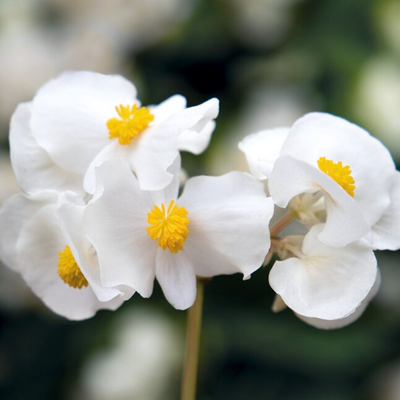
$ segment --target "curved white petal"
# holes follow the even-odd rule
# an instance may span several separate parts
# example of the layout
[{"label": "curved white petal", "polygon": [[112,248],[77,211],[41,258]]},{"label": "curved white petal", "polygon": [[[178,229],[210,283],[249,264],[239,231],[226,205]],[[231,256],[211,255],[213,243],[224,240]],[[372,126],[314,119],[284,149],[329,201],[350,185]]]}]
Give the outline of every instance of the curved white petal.
[{"label": "curved white petal", "polygon": [[0,225],[3,229],[0,229],[0,257],[7,266],[15,270],[16,268],[16,250],[17,242],[24,225],[33,215],[46,205],[52,204],[56,204],[58,200],[58,196],[56,192],[50,191],[44,191],[31,196],[23,194],[17,194],[5,200],[0,209]]},{"label": "curved white petal", "polygon": [[[274,164],[280,153],[283,144],[289,132],[289,128],[282,127],[280,128],[270,129],[259,132],[248,136],[241,141],[238,146],[241,151],[245,154],[249,167],[251,173],[258,179],[262,180],[268,178],[272,171]],[[261,172],[258,166],[260,162],[263,164],[263,172]]]},{"label": "curved white petal", "polygon": [[201,132],[208,123],[218,117],[219,109],[219,102],[217,98],[213,98],[197,106],[190,107],[183,110],[174,114],[169,118],[165,121],[169,124],[180,130],[180,134],[186,130],[190,130],[198,132]]},{"label": "curved white petal", "polygon": [[270,272],[269,279],[270,284],[274,291],[281,296],[287,306],[297,313],[306,317],[328,320],[335,320],[344,318],[351,314],[367,296],[375,282],[377,271],[377,264],[373,252],[365,241],[359,241],[342,248],[335,248],[327,246],[317,238],[323,228],[321,223],[311,229],[304,239],[302,251],[305,259],[291,258],[284,261],[277,261]]},{"label": "curved white petal", "polygon": [[33,193],[47,189],[52,189],[60,191],[68,190],[83,191],[82,186],[82,176],[73,172],[63,170],[61,167],[54,163],[45,150],[39,146],[32,134],[30,123],[31,121],[31,107],[32,103],[21,103],[17,108],[11,119],[10,128],[10,153],[12,165],[19,185],[26,193]]},{"label": "curved white petal", "polygon": [[205,124],[204,128],[199,131],[192,129],[187,130],[181,133],[178,137],[178,147],[180,151],[186,151],[196,155],[200,154],[205,151],[209,144],[211,137],[216,125],[215,121],[209,121]]},{"label": "curved white petal", "polygon": [[178,206],[184,206],[188,212],[189,223],[188,227],[189,233],[184,245],[184,251],[188,252],[193,263],[198,276],[209,277],[221,274],[229,274],[241,272],[246,278],[261,266],[270,246],[269,222],[273,214],[273,204],[271,198],[267,198],[262,184],[249,174],[238,172],[233,172],[220,177],[198,177],[187,180],[183,194],[178,201]]},{"label": "curved white petal", "polygon": [[372,245],[374,249],[383,250],[398,250],[400,247],[400,172],[396,171],[391,192],[391,204],[384,214],[372,228]]},{"label": "curved white petal", "polygon": [[336,320],[326,320],[314,318],[308,318],[298,314],[296,314],[300,319],[309,324],[317,328],[322,329],[328,330],[341,328],[346,326],[352,323],[358,319],[362,315],[369,303],[373,298],[376,294],[379,288],[381,281],[381,277],[378,269],[376,280],[374,284],[367,296],[355,310],[348,316],[344,318]]},{"label": "curved white petal", "polygon": [[165,122],[157,125],[151,126],[135,138],[130,145],[129,162],[138,179],[141,190],[161,190],[171,183],[173,179],[173,175],[167,171],[178,156],[177,139],[179,132],[174,126]]},{"label": "curved white petal", "polygon": [[371,226],[380,218],[390,203],[391,177],[395,168],[391,155],[382,143],[358,126],[338,117],[324,113],[310,113],[299,119],[293,126],[282,148],[281,154],[291,156],[318,168],[317,162],[320,157],[325,157],[336,162],[342,161],[344,165],[350,166],[355,183],[355,198],[364,215],[365,219]]},{"label": "curved white petal", "polygon": [[173,179],[170,184],[161,190],[155,191],[149,191],[148,194],[151,198],[154,204],[158,206],[163,202],[167,206],[170,202],[172,200],[176,201],[177,197],[178,197],[179,189],[181,181],[181,158],[179,152],[177,157],[170,167],[168,168],[167,172],[173,176]]},{"label": "curved white petal", "polygon": [[68,72],[49,82],[40,89],[33,101],[31,123],[32,132],[39,145],[46,150],[53,161],[66,170],[83,174],[95,156],[110,142],[108,129],[106,124],[109,119],[117,116],[115,107],[121,105],[132,105],[137,102],[135,87],[123,77],[115,75],[104,75],[92,72],[84,72]]},{"label": "curved white petal", "polygon": [[63,282],[58,275],[58,253],[64,249],[67,242],[61,231],[58,220],[55,215],[55,205],[50,205],[41,209],[24,225],[17,245],[18,265],[17,269],[34,292],[53,311],[69,319],[80,320],[92,317],[100,309],[116,309],[120,304],[119,298],[104,304],[97,299],[90,286],[79,289],[72,288]]},{"label": "curved white petal", "polygon": [[116,141],[112,141],[103,148],[94,158],[90,164],[85,174],[83,183],[85,191],[91,194],[94,194],[96,190],[96,178],[95,169],[100,166],[105,162],[109,160],[116,159],[120,159],[125,160],[128,164],[129,156],[130,146],[122,146]]},{"label": "curved white petal", "polygon": [[184,96],[178,95],[174,95],[157,105],[152,106],[148,106],[151,112],[154,116],[154,120],[153,120],[152,124],[156,124],[161,122],[168,118],[175,113],[184,110],[186,107],[186,100]]},{"label": "curved white petal", "polygon": [[[281,207],[286,207],[291,199],[295,196],[302,193],[311,193],[322,189],[325,194],[325,199],[327,211],[327,221],[319,237],[321,241],[331,246],[339,247],[344,246],[359,239],[367,234],[370,228],[365,221],[357,202],[339,185],[332,179],[324,173],[304,162],[293,158],[289,156],[281,156],[276,160],[275,165],[269,180],[268,185],[271,196],[276,204]],[[261,172],[263,170],[260,164]]]},{"label": "curved white petal", "polygon": [[56,215],[60,218],[60,226],[77,263],[88,282],[91,288],[101,302],[107,302],[119,296],[119,304],[122,304],[123,301],[130,298],[135,293],[132,289],[127,287],[121,288],[110,288],[102,286],[100,282],[100,272],[96,252],[94,248],[82,231],[82,218],[85,207],[71,204],[64,204],[56,211]]},{"label": "curved white petal", "polygon": [[146,230],[147,226],[147,215],[154,205],[149,195],[145,192],[140,191],[137,181],[127,165],[122,160],[111,160],[97,169],[98,178],[104,188],[102,195],[86,207],[83,217],[83,229],[96,249],[100,267],[100,281],[102,285],[108,287],[129,286],[138,292],[144,297],[149,297],[152,293],[155,271],[156,243],[151,240]]},{"label": "curved white petal", "polygon": [[161,287],[166,298],[176,309],[183,310],[192,306],[196,297],[196,277],[193,264],[193,260],[191,260],[183,250],[177,253],[171,253],[168,248],[166,251],[158,247],[156,261],[156,277]]}]

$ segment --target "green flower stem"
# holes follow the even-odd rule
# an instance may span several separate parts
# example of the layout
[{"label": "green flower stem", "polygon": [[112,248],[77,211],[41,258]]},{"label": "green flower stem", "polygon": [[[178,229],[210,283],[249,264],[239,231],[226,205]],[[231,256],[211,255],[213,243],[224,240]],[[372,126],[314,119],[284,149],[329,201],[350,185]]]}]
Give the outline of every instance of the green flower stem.
[{"label": "green flower stem", "polygon": [[195,400],[196,396],[196,389],[199,354],[202,319],[202,315],[204,287],[206,281],[201,278],[197,278],[197,294],[195,302],[192,307],[188,311],[187,329],[186,340],[186,348],[185,361],[182,380],[181,395],[181,400]]}]

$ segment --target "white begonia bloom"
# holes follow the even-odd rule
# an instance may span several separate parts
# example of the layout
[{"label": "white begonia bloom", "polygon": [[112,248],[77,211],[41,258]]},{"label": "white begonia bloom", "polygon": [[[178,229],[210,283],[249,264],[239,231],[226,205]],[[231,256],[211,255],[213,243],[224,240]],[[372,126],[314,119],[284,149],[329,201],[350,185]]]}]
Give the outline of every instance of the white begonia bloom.
[{"label": "white begonia bloom", "polygon": [[176,159],[170,170],[175,179],[164,190],[156,192],[141,191],[137,180],[126,164],[116,160],[102,165],[97,171],[101,193],[84,211],[83,228],[95,247],[102,267],[100,272],[102,284],[109,287],[123,285],[131,287],[144,297],[149,297],[153,289],[154,277],[158,280],[166,298],[176,309],[186,309],[192,305],[196,296],[196,276],[204,277],[241,272],[247,278],[260,267],[270,247],[269,222],[273,213],[273,201],[266,197],[262,184],[249,174],[235,172],[219,177],[198,177],[187,180],[182,196],[178,199],[180,159]]},{"label": "white begonia bloom", "polygon": [[[178,156],[180,150],[188,150],[197,154],[204,150],[208,143],[215,125],[213,121],[218,115],[219,104],[217,99],[212,99],[196,107],[186,108],[186,101],[184,97],[177,95],[170,98],[157,106],[141,107],[136,97],[136,88],[123,77],[82,71],[65,73],[43,86],[38,92],[32,103],[29,126],[33,137],[38,145],[58,167],[70,173],[85,175],[84,187],[90,194],[95,192],[95,181],[94,168],[110,158],[124,158],[135,173],[143,190],[160,190],[171,182],[174,177],[166,171]],[[31,135],[26,133],[19,141],[30,140]]]},{"label": "white begonia bloom", "polygon": [[301,252],[297,252],[300,258],[290,258],[283,261],[276,261],[269,275],[269,282],[274,291],[281,296],[286,305],[298,314],[306,317],[327,320],[337,320],[349,316],[362,302],[368,295],[376,279],[377,271],[377,264],[374,254],[367,241],[363,239],[341,248],[335,248],[326,245],[319,240],[319,236],[323,228],[323,224],[316,224],[304,238]]},{"label": "white begonia bloom", "polygon": [[79,320],[91,317],[100,309],[116,309],[135,292],[131,289],[126,287],[122,293],[118,288],[105,288],[100,285],[98,261],[95,250],[81,231],[81,223],[82,213],[85,207],[82,199],[73,192],[60,193],[48,190],[29,196],[22,194],[17,194],[5,201],[0,212],[0,225],[8,228],[0,230],[0,255],[5,264],[15,271],[19,272],[33,292],[54,312],[70,319]]},{"label": "white begonia bloom", "polygon": [[[251,147],[241,146],[247,157],[252,159],[251,168],[268,178],[268,187],[275,204],[286,208],[292,198],[302,193],[315,193],[321,191],[325,196],[325,205],[327,212],[326,224],[320,234],[320,240],[331,246],[340,247],[357,240],[369,233],[372,227],[385,213],[391,202],[391,193],[395,172],[395,166],[388,150],[376,139],[363,129],[343,119],[324,113],[310,113],[301,118],[292,126],[283,142],[278,157],[276,155],[279,144],[271,130],[254,137]],[[258,144],[270,143],[273,149],[270,156],[267,144],[263,156],[255,150]],[[253,161],[255,156],[259,156],[258,162]],[[272,170],[270,164],[275,160]],[[373,156],[374,162],[369,162]],[[380,239],[375,235],[376,240]]]}]

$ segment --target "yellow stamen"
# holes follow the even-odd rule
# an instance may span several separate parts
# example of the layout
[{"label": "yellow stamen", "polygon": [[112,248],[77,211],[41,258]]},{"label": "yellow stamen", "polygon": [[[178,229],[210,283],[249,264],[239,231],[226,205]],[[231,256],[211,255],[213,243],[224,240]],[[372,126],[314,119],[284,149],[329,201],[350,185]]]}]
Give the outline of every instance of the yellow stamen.
[{"label": "yellow stamen", "polygon": [[131,143],[132,139],[146,129],[150,122],[154,120],[154,115],[150,113],[149,109],[144,107],[138,108],[136,104],[132,106],[125,106],[121,105],[116,107],[115,108],[120,118],[112,118],[107,121],[107,125],[109,132],[109,139],[118,138],[121,145],[127,145]]},{"label": "yellow stamen", "polygon": [[152,240],[158,240],[157,244],[165,250],[168,248],[173,253],[177,253],[181,250],[183,250],[183,245],[188,234],[188,230],[187,226],[190,220],[187,217],[188,211],[183,207],[178,207],[172,199],[166,211],[164,203],[161,204],[161,209],[157,206],[155,206],[148,215],[147,221],[151,226],[147,228],[147,231]]},{"label": "yellow stamen", "polygon": [[70,246],[66,245],[65,249],[59,253],[58,273],[62,280],[67,284],[72,287],[81,289],[83,286],[88,287],[88,282],[82,273],[71,251]]},{"label": "yellow stamen", "polygon": [[330,177],[342,187],[350,196],[354,197],[354,191],[356,187],[355,185],[355,181],[351,175],[352,172],[349,166],[343,166],[341,161],[335,163],[331,160],[328,160],[324,157],[320,157],[318,161],[318,166],[320,170]]}]

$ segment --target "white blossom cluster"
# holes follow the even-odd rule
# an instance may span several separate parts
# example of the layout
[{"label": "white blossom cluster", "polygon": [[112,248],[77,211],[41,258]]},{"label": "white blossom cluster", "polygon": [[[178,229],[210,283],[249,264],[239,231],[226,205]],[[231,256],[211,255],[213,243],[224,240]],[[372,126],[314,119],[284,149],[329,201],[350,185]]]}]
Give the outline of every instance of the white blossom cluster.
[{"label": "white blossom cluster", "polygon": [[[291,127],[260,132],[244,139],[238,146],[246,155],[251,173],[233,172],[217,177],[201,176],[189,178],[180,194],[181,161],[180,150],[199,154],[207,148],[218,116],[219,100],[213,99],[194,107],[186,107],[186,100],[177,94],[158,105],[141,106],[134,85],[122,77],[88,72],[67,72],[44,85],[31,102],[19,105],[11,119],[10,144],[12,164],[22,192],[8,199],[0,209],[0,257],[12,269],[20,273],[34,292],[52,311],[71,319],[84,319],[92,316],[100,309],[116,309],[136,292],[146,298],[151,296],[156,278],[166,298],[176,309],[186,309],[194,303],[196,296],[196,277],[208,278],[218,275],[241,273],[247,279],[275,252],[280,259],[270,270],[270,285],[277,294],[273,309],[277,310],[287,306],[306,322],[321,328],[333,328],[346,325],[360,315],[379,286],[379,274],[373,250],[400,248],[400,177],[386,148],[362,129],[340,118],[320,113],[307,114]],[[279,236],[280,232],[296,218],[310,231],[305,235]],[[287,214],[270,228],[275,206],[288,208]]]},{"label": "white blossom cluster", "polygon": [[219,110],[219,100],[212,99],[198,106],[187,108],[185,98],[176,94],[159,105],[142,107],[132,84],[122,77],[86,72],[68,72],[49,82],[40,89],[32,102],[19,105],[11,120],[10,137],[11,160],[19,184],[24,193],[15,195],[4,202],[0,214],[0,255],[9,267],[19,272],[35,293],[55,312],[71,319],[83,319],[93,316],[98,309],[115,309],[137,292],[144,297],[151,296],[155,277],[169,302],[178,309],[185,309],[193,305],[196,295],[196,276],[206,277],[241,272],[247,278],[261,266],[270,246],[269,223],[273,213],[273,202],[264,192],[263,184],[247,173],[234,172],[220,177],[199,176],[188,180],[180,197],[178,196],[181,173],[180,150],[200,154],[208,146]]},{"label": "white blossom cluster", "polygon": [[288,305],[305,322],[320,328],[330,329],[345,326],[359,317],[379,287],[380,276],[373,250],[396,250],[400,248],[400,174],[396,169],[389,151],[376,139],[363,129],[341,118],[323,113],[310,113],[296,121],[291,128],[281,128],[263,131],[249,136],[238,145],[245,154],[251,171],[259,180],[266,180],[269,192],[276,206],[289,209],[281,224],[277,223],[277,228],[281,228],[295,220],[299,221],[309,230],[306,235],[277,236],[278,230],[271,227],[272,249],[282,261],[275,261],[269,276],[270,285],[277,294],[273,309],[277,311]]}]

